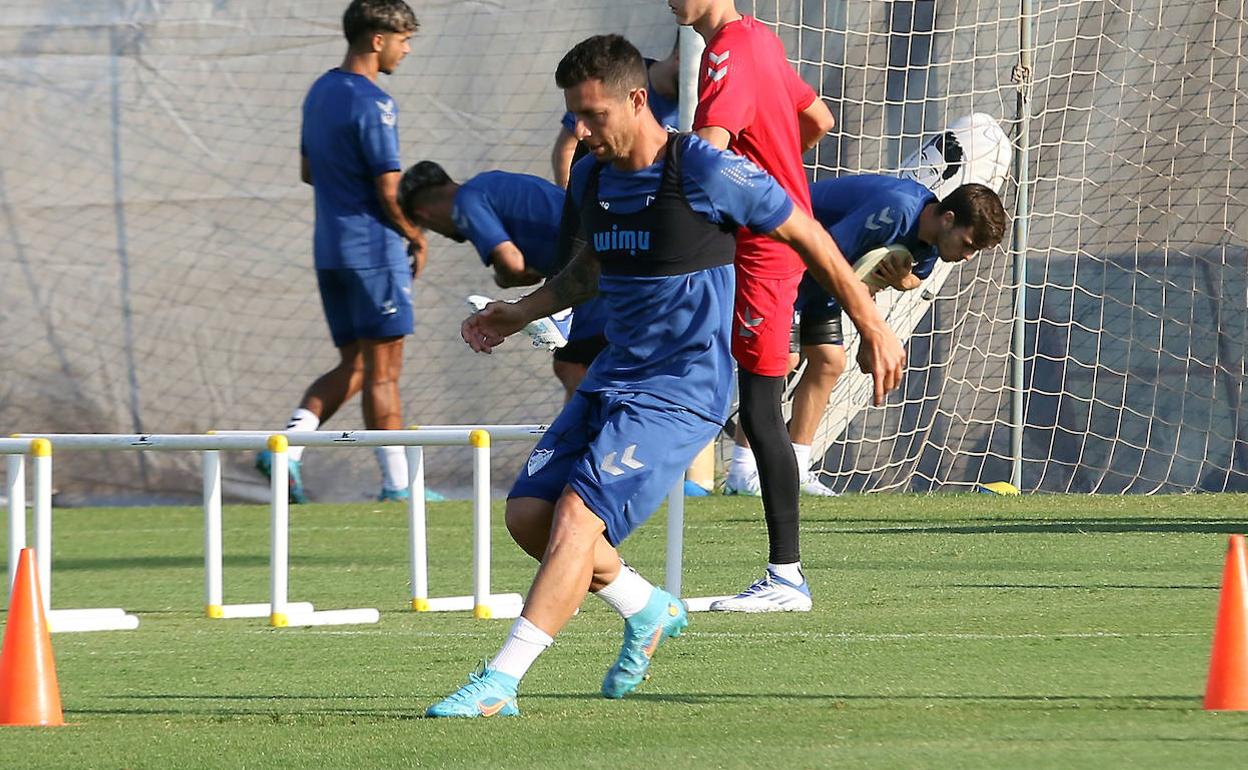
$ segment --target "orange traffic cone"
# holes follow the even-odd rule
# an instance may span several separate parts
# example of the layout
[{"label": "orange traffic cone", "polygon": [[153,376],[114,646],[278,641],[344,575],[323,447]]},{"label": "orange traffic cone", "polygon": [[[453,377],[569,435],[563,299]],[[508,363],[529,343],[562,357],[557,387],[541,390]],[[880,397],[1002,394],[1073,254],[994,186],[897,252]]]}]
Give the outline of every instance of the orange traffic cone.
[{"label": "orange traffic cone", "polygon": [[1209,674],[1204,704],[1205,710],[1248,710],[1248,558],[1245,553],[1245,540],[1243,535],[1231,535],[1225,564],[1211,655]]},{"label": "orange traffic cone", "polygon": [[33,550],[27,547],[21,551],[10,603],[0,659],[0,725],[15,726],[59,726],[64,724],[48,625],[42,603]]}]

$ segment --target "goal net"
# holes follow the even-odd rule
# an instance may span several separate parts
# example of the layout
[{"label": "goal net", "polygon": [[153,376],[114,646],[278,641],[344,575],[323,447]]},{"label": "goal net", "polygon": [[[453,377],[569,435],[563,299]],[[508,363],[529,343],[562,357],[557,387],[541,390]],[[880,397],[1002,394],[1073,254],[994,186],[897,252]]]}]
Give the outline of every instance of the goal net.
[{"label": "goal net", "polygon": [[[800,71],[830,104],[840,126],[810,157],[813,178],[858,171],[897,171],[925,139],[974,111],[990,114],[1031,154],[1023,447],[1025,488],[1100,492],[1243,488],[1246,458],[1239,416],[1245,340],[1245,221],[1243,143],[1245,10],[1242,2],[1036,2],[1030,134],[1019,138],[1015,103],[1020,11],[1014,3],[950,2],[738,2],[778,30]],[[341,62],[343,0],[118,0],[112,3],[0,0],[0,73],[8,99],[0,118],[0,221],[0,429],[7,431],[189,432],[225,428],[281,427],[311,380],[334,364],[311,267],[312,194],[298,179],[298,132],[302,95],[319,73]],[[403,162],[432,158],[460,180],[489,168],[549,175],[548,157],[562,107],[552,71],[567,48],[592,33],[623,32],[650,56],[664,56],[676,36],[671,14],[660,0],[519,0],[505,3],[413,2],[422,24],[411,55],[383,85],[397,101]],[[924,489],[1009,478],[1013,245],[1008,242],[949,274],[909,336],[911,367],[903,390],[884,409],[865,408],[847,376],[829,413],[841,415],[821,432],[823,479],[839,490]],[[547,422],[563,398],[546,353],[512,342],[490,357],[471,355],[457,335],[468,293],[500,294],[469,248],[432,236],[428,271],[413,287],[419,328],[406,344],[403,414],[407,423]],[[57,484],[65,494],[181,494],[198,485],[191,457],[118,453],[57,459]],[[316,499],[356,499],[376,486],[376,470],[368,452],[309,452],[305,457],[307,487]],[[460,487],[468,454],[450,448],[429,452],[427,472],[433,486]],[[234,457],[226,474],[235,494],[262,491],[246,457]],[[498,447],[500,481],[519,467],[525,448]],[[362,428],[358,405],[349,404],[327,428]],[[1012,177],[1003,190],[1008,211],[1017,197]]]},{"label": "goal net", "polygon": [[[1032,2],[1035,48],[1030,77],[1030,132],[1022,137],[1018,111],[1021,4],[982,1],[833,3],[757,1],[752,11],[775,26],[802,73],[827,99],[840,126],[814,156],[814,177],[863,171],[899,172],[923,142],[972,112],[994,115],[1030,157],[1029,238],[1025,244],[1007,241],[923,289],[935,295],[908,339],[909,368],[904,387],[883,409],[867,408],[870,390],[856,371],[840,382],[816,441],[823,481],[838,490],[929,489],[1011,479],[1011,395],[1020,385],[1024,396],[1021,481],[1025,489],[1098,493],[1248,489],[1248,444],[1240,410],[1245,362],[1248,175],[1243,159],[1244,127],[1237,119],[1248,102],[1248,64],[1241,41],[1248,30],[1243,2]],[[1015,314],[1014,251],[1027,256],[1023,379],[1012,378],[1010,350]],[[1002,193],[1008,210],[1016,214],[1018,179],[1011,178]],[[902,299],[892,291],[879,295],[885,306]]]}]

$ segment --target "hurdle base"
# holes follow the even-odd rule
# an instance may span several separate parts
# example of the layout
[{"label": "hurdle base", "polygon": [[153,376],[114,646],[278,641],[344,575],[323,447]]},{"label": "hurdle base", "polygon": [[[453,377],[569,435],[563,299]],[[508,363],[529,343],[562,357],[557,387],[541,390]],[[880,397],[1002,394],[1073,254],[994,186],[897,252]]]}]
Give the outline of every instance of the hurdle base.
[{"label": "hurdle base", "polygon": [[299,612],[294,610],[294,604],[287,605],[287,613],[275,613],[270,616],[270,624],[274,627],[302,627],[365,624],[374,624],[379,622],[380,616],[379,610],[375,608],[364,608]]},{"label": "hurdle base", "polygon": [[[251,603],[249,604],[241,604],[210,606],[206,607],[206,614],[208,618],[217,619],[262,618],[271,616],[270,603]],[[300,614],[314,611],[313,604],[306,602],[294,602],[287,605],[288,614]]]},{"label": "hurdle base", "polygon": [[56,633],[122,630],[136,630],[139,625],[139,619],[120,608],[90,608],[88,609],[64,609],[47,611],[47,619],[50,631]]},{"label": "hurdle base", "polygon": [[710,611],[710,605],[717,601],[734,597],[735,595],[700,597],[692,597],[682,598],[688,612],[706,612]]},{"label": "hurdle base", "polygon": [[473,596],[458,596],[418,599],[414,598],[411,602],[412,609],[417,612],[472,612],[476,618],[489,618],[506,619],[518,617],[523,609],[524,597],[517,593],[507,593],[505,594],[492,594],[484,605],[477,605]]}]

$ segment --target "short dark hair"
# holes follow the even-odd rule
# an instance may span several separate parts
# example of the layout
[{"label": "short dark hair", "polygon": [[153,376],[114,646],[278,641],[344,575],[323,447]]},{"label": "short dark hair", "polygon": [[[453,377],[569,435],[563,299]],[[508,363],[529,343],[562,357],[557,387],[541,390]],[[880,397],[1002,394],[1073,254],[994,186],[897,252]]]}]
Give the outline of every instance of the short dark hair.
[{"label": "short dark hair", "polygon": [[601,80],[607,88],[616,93],[623,93],[647,86],[647,73],[644,60],[636,47],[621,35],[611,34],[590,37],[574,46],[561,60],[556,70],[555,77],[557,86],[562,89],[568,89],[590,80]]},{"label": "short dark hair", "polygon": [[410,212],[417,206],[427,201],[433,191],[454,182],[440,165],[430,160],[424,160],[408,168],[402,175],[399,185],[399,202],[404,215],[412,219]]},{"label": "short dark hair", "polygon": [[967,183],[958,187],[941,201],[938,209],[941,213],[952,212],[956,226],[971,227],[974,248],[981,249],[994,247],[1003,241],[1007,218],[1000,197],[989,187],[976,183]]},{"label": "short dark hair", "polygon": [[406,32],[415,32],[419,27],[419,23],[411,7],[403,0],[353,0],[345,11],[342,20],[344,35],[351,46],[362,41],[365,37],[381,32],[401,33]]}]

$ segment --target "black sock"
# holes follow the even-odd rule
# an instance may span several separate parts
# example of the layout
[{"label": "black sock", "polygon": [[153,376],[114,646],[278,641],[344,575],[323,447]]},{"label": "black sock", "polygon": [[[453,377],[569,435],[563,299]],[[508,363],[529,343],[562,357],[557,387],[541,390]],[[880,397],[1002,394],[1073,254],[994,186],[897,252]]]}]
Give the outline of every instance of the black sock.
[{"label": "black sock", "polygon": [[781,406],[785,377],[770,377],[739,370],[739,414],[741,425],[756,458],[769,540],[769,562],[777,564],[799,562],[799,496],[799,475],[796,460],[782,414]]}]

